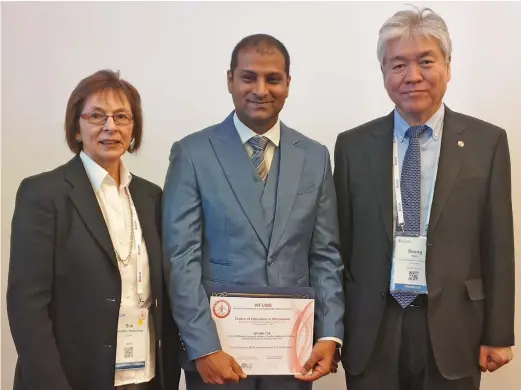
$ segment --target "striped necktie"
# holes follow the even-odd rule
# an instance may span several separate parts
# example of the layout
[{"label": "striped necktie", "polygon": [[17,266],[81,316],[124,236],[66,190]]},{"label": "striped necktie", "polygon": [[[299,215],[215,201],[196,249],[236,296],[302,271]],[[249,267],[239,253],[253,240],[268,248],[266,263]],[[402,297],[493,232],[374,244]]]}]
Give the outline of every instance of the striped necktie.
[{"label": "striped necktie", "polygon": [[266,137],[260,136],[255,136],[247,140],[253,148],[253,153],[251,159],[256,169],[257,173],[263,182],[265,182],[267,177],[268,173],[267,167],[264,158],[264,152],[270,140]]}]

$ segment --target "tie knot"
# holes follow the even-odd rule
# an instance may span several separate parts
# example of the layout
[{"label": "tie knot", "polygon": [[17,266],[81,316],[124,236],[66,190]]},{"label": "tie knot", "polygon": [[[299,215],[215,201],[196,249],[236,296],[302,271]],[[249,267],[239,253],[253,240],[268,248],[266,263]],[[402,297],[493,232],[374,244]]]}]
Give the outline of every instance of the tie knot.
[{"label": "tie knot", "polygon": [[426,125],[422,125],[418,126],[413,126],[409,127],[405,134],[406,137],[410,139],[413,138],[418,138],[422,133],[428,129],[428,126]]},{"label": "tie knot", "polygon": [[262,136],[255,136],[251,138],[250,138],[248,142],[252,145],[255,150],[259,150],[264,151],[267,146],[269,142],[269,138]]}]

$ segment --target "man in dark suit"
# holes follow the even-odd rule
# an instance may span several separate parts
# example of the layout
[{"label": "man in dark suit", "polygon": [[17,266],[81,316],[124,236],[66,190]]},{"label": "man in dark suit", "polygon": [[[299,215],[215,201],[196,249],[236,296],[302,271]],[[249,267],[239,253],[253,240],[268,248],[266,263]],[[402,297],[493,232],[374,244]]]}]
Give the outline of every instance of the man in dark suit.
[{"label": "man in dark suit", "polygon": [[505,131],[491,124],[450,110],[442,101],[450,75],[451,40],[444,21],[430,10],[399,12],[386,22],[380,31],[378,53],[386,89],[396,108],[392,113],[339,135],[335,149],[335,181],[337,193],[342,252],[345,268],[346,307],[343,364],[347,372],[347,385],[350,390],[427,390],[479,389],[480,371],[494,371],[511,360],[514,340],[514,253],[509,150]]}]

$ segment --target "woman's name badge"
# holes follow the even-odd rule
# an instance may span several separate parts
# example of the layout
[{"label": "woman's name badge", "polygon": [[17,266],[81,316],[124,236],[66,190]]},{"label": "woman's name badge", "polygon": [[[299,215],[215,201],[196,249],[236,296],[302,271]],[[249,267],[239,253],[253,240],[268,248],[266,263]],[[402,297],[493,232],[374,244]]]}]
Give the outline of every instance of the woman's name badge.
[{"label": "woman's name badge", "polygon": [[427,242],[426,237],[420,236],[421,237],[396,236],[394,242],[394,248],[390,291],[411,292],[422,294],[426,294],[428,292],[426,280],[426,256]]},{"label": "woman's name badge", "polygon": [[148,344],[149,332],[148,309],[136,308],[122,308],[120,310],[118,325],[116,360],[116,370],[141,369],[145,367],[146,359],[146,349]]}]

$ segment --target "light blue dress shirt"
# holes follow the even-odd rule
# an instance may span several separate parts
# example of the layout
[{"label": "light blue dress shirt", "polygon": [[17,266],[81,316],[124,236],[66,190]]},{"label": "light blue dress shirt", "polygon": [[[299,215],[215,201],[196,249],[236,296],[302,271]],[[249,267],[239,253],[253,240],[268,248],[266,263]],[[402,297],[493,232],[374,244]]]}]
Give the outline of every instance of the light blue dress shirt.
[{"label": "light blue dress shirt", "polygon": [[[443,127],[445,110],[444,104],[442,104],[436,113],[424,124],[430,128],[421,135],[419,139],[421,155],[421,236],[426,234],[425,228],[426,220],[430,207],[431,193],[434,189],[435,183],[435,175],[437,171],[438,158],[441,146],[441,139]],[[410,141],[404,135],[410,126],[401,116],[395,108],[394,113],[394,133],[397,139],[399,168],[401,174],[404,157]]]}]

